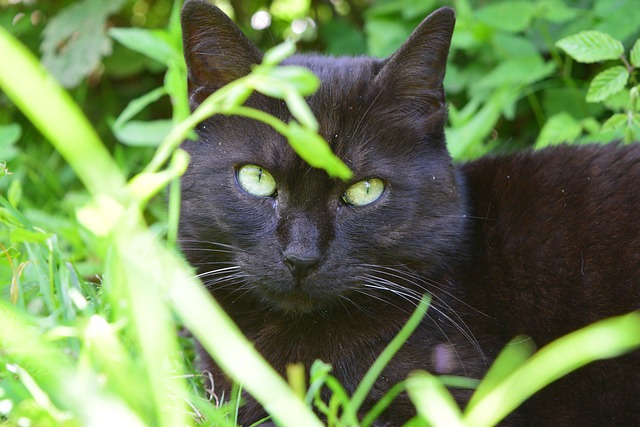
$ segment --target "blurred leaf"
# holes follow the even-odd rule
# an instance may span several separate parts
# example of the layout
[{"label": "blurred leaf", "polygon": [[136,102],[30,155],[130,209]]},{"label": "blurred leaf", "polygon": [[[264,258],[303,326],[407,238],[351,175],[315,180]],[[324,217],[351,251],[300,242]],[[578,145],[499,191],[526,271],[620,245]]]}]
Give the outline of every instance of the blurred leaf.
[{"label": "blurred leaf", "polygon": [[[630,91],[627,87],[617,93],[610,96],[602,103],[608,110],[615,112],[621,112],[626,111],[632,109]],[[594,105],[592,102],[588,105]]]},{"label": "blurred leaf", "polygon": [[598,31],[588,30],[564,38],[556,42],[556,46],[562,49],[576,61],[584,63],[591,63],[600,61],[618,59],[624,52],[624,48],[621,42],[617,40],[605,33]]},{"label": "blurred leaf", "polygon": [[563,1],[551,0],[543,0],[537,2],[538,12],[541,18],[553,23],[563,23],[571,20],[575,18],[584,11],[578,9],[574,9],[570,7]]},{"label": "blurred leaf", "polygon": [[414,404],[420,417],[427,421],[428,425],[436,426],[463,427],[462,416],[459,407],[450,393],[447,389],[437,378],[426,372],[417,372],[411,374],[406,381],[406,385],[407,391],[411,400]]},{"label": "blurred leaf", "polygon": [[513,57],[502,62],[477,82],[477,88],[492,88],[504,86],[505,84],[516,85],[527,85],[551,75],[556,68],[556,64],[552,62],[545,62],[539,54],[529,56]]},{"label": "blurred leaf", "polygon": [[376,17],[367,20],[365,24],[365,31],[367,38],[368,53],[373,56],[382,58],[390,55],[402,44],[411,33],[413,26],[405,23],[396,19],[384,17]]},{"label": "blurred leaf", "polygon": [[345,55],[359,55],[366,54],[367,50],[367,44],[363,30],[352,23],[342,19],[335,19],[323,24],[319,29],[319,33],[327,46],[327,53],[338,56]]},{"label": "blurred leaf", "polygon": [[602,129],[606,130],[625,128],[628,120],[628,114],[614,114],[603,124]]},{"label": "blurred leaf", "polygon": [[296,49],[295,43],[291,41],[287,41],[274,47],[265,52],[262,62],[263,65],[273,66],[278,64],[295,53]]},{"label": "blurred leaf", "polygon": [[43,53],[42,62],[63,86],[70,88],[76,86],[95,69],[102,57],[111,53],[111,41],[106,35],[106,18],[121,8],[126,0],[84,0],[84,1],[70,5],[50,19],[43,33],[44,39],[40,47]]},{"label": "blurred leaf", "polygon": [[273,83],[282,86],[287,85],[303,96],[307,96],[312,94],[317,90],[320,85],[320,81],[318,77],[305,67],[293,66],[281,66],[270,69],[268,75],[280,81]]},{"label": "blurred leaf", "polygon": [[351,171],[338,157],[333,154],[329,145],[325,140],[312,130],[301,126],[295,122],[291,122],[288,128],[287,137],[289,142],[298,155],[313,167],[324,169],[330,176],[340,178],[345,180],[351,177]]},{"label": "blurred leaf", "polygon": [[629,37],[638,33],[638,0],[595,0],[592,7],[594,18],[593,24],[590,29],[599,30],[621,40],[625,40]]},{"label": "blurred leaf", "polygon": [[285,99],[287,106],[295,118],[304,126],[316,132],[318,129],[318,123],[309,106],[304,99],[304,98],[295,92],[290,92],[286,95]]},{"label": "blurred leaf", "polygon": [[539,56],[539,51],[533,40],[529,37],[518,34],[513,34],[501,32],[495,34],[493,38],[493,44],[495,51],[506,58],[515,57],[526,57]]},{"label": "blurred leaf", "polygon": [[604,110],[601,104],[587,103],[585,98],[587,89],[578,87],[562,87],[546,89],[543,93],[543,106],[546,117],[550,117],[563,112],[567,113],[577,119],[591,116],[598,117]]},{"label": "blurred leaf", "polygon": [[634,44],[631,50],[630,55],[630,60],[632,65],[637,68],[640,68],[640,39],[638,39]]},{"label": "blurred leaf", "polygon": [[630,75],[629,71],[624,66],[614,66],[596,75],[592,81],[589,87],[586,98],[587,102],[598,102],[606,100],[610,96],[622,91],[627,83]]},{"label": "blurred leaf", "polygon": [[9,161],[16,157],[18,153],[18,149],[14,146],[20,138],[22,134],[22,129],[20,125],[16,123],[5,125],[0,125],[0,161]]},{"label": "blurred leaf", "polygon": [[172,57],[180,56],[182,53],[171,45],[166,30],[152,30],[137,28],[110,28],[109,35],[123,45],[132,50],[140,53],[162,64],[167,64]]},{"label": "blurred leaf", "polygon": [[563,143],[569,143],[574,141],[579,137],[582,132],[582,125],[569,114],[565,112],[561,112],[549,118],[542,128],[538,137],[535,143],[535,149],[541,149],[550,146],[557,145]]},{"label": "blurred leaf", "polygon": [[168,134],[174,123],[170,120],[154,120],[152,121],[130,121],[114,130],[117,139],[123,143],[130,146],[140,146],[157,147]]},{"label": "blurred leaf", "polygon": [[490,3],[480,8],[476,12],[476,18],[482,22],[496,29],[514,33],[524,31],[530,24],[536,10],[535,4],[528,1],[504,1],[497,3]]},{"label": "blurred leaf", "polygon": [[[463,112],[467,118],[456,123],[450,128],[446,128],[447,144],[448,148],[453,158],[459,161],[477,158],[491,151],[491,146],[485,143],[487,138],[491,133],[500,117],[500,113],[506,106],[515,102],[519,94],[512,86],[506,85],[493,91],[481,107],[476,106],[479,102],[471,101],[467,105],[476,107]],[[453,113],[452,123],[456,113]]]},{"label": "blurred leaf", "polygon": [[116,120],[113,125],[114,132],[122,128],[123,125],[129,121],[136,115],[152,103],[156,101],[166,94],[164,87],[159,87],[144,95],[136,99],[132,100],[122,112]]}]

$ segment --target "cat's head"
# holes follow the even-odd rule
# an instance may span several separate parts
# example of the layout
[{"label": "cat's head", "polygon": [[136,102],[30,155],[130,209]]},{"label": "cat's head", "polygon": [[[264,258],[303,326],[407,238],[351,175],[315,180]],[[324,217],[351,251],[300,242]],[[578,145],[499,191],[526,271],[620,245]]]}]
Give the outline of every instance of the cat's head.
[{"label": "cat's head", "polygon": [[[321,87],[308,101],[321,126],[319,132],[354,173],[349,183],[330,178],[325,172],[310,167],[295,154],[282,136],[265,124],[241,117],[214,116],[197,126],[199,142],[186,141],[183,146],[191,155],[191,162],[183,180],[180,238],[186,255],[216,297],[242,301],[254,301],[289,312],[303,313],[332,306],[364,305],[366,301],[385,300],[392,297],[413,298],[429,286],[429,278],[437,279],[458,255],[464,232],[463,206],[444,139],[446,109],[443,81],[448,50],[455,20],[453,10],[442,8],[425,19],[398,51],[386,60],[370,58],[338,58],[307,55],[293,56],[284,63],[306,66],[321,78]],[[224,13],[206,1],[187,1],[182,17],[191,106],[195,108],[209,93],[250,72],[252,65],[261,62],[262,54]],[[283,102],[254,94],[246,103],[287,121],[292,119]]]}]

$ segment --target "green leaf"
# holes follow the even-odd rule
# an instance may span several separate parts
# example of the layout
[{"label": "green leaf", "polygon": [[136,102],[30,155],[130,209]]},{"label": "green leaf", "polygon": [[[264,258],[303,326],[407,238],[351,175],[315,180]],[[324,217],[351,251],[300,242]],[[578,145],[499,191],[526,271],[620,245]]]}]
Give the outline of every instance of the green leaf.
[{"label": "green leaf", "polygon": [[124,0],[86,0],[67,7],[50,19],[43,33],[44,37],[41,47],[43,53],[42,62],[51,72],[62,85],[69,88],[77,86],[82,80],[94,70],[103,56],[110,54],[111,50],[111,41],[106,34],[106,18],[120,9],[124,3]]},{"label": "green leaf", "polygon": [[306,96],[310,95],[316,91],[320,85],[320,79],[308,69],[304,67],[296,66],[278,66],[280,67],[275,67],[268,72],[269,76],[281,81],[280,84],[286,83],[302,95]]},{"label": "green leaf", "polygon": [[303,97],[302,97],[297,93],[292,91],[287,93],[285,100],[290,111],[297,120],[304,126],[316,132],[318,129],[318,123],[309,106]]},{"label": "green leaf", "polygon": [[414,404],[420,417],[427,421],[428,425],[439,426],[463,427],[462,415],[458,406],[452,396],[446,388],[437,378],[426,372],[413,373],[407,378],[406,383],[407,391],[411,400]]},{"label": "green leaf", "polygon": [[137,28],[110,28],[109,35],[127,48],[140,53],[162,64],[167,64],[171,58],[182,53],[173,47],[169,41],[169,37],[166,30],[152,30]]},{"label": "green leaf", "polygon": [[640,113],[634,113],[630,115],[630,116],[624,136],[624,142],[628,144],[633,142],[637,142],[640,136]]},{"label": "green leaf", "polygon": [[296,49],[295,43],[289,40],[282,43],[270,49],[264,54],[262,62],[263,65],[268,65],[273,66],[278,64],[295,53]]},{"label": "green leaf", "polygon": [[507,84],[512,85],[528,85],[551,75],[556,68],[556,64],[552,62],[544,62],[544,59],[538,54],[533,55],[513,57],[501,62],[499,65],[483,77],[477,83],[477,88],[491,88],[502,87]]},{"label": "green leaf", "polygon": [[118,140],[123,143],[130,146],[139,146],[154,147],[158,146],[169,133],[173,125],[172,120],[155,120],[153,121],[130,121],[114,130],[115,135]]},{"label": "green leaf", "polygon": [[597,360],[616,357],[640,347],[640,313],[633,313],[600,321],[556,340],[544,347],[493,388],[472,407],[465,411],[464,417],[465,425],[472,426],[482,426],[495,425],[532,395],[554,381],[587,364]]},{"label": "green leaf", "polygon": [[599,31],[590,30],[580,32],[571,36],[566,37],[556,42],[556,46],[562,49],[576,61],[584,63],[591,63],[601,61],[617,59],[624,53],[624,48],[622,43],[609,35]]},{"label": "green leaf", "polygon": [[569,114],[565,112],[561,112],[549,118],[541,130],[535,144],[535,149],[541,149],[546,147],[560,144],[573,142],[579,137],[582,132],[582,125]]},{"label": "green leaf", "polygon": [[638,39],[634,44],[631,50],[630,55],[630,60],[632,65],[637,68],[640,68],[640,39]]},{"label": "green leaf", "polygon": [[484,6],[477,10],[476,15],[477,19],[493,28],[513,33],[524,31],[529,25],[536,11],[535,3],[527,1],[504,1],[497,3],[491,3]]},{"label": "green leaf", "polygon": [[16,123],[5,125],[0,125],[0,161],[7,161],[11,160],[17,156],[18,151],[15,145],[21,136],[22,132],[22,129],[20,125]]},{"label": "green leaf", "polygon": [[167,93],[164,87],[159,87],[146,94],[141,96],[138,98],[131,101],[118,117],[113,125],[114,132],[122,127],[122,126],[149,105],[159,99]]},{"label": "green leaf", "polygon": [[511,374],[531,357],[535,350],[535,345],[531,339],[525,336],[519,336],[512,340],[500,353],[492,365],[473,395],[468,404],[466,410],[471,410],[475,404],[479,401],[501,382]]},{"label": "green leaf", "polygon": [[571,20],[575,18],[583,12],[581,9],[574,9],[565,4],[564,2],[555,0],[540,0],[537,2],[538,12],[538,16],[547,21],[554,23],[563,23]]},{"label": "green leaf", "polygon": [[586,98],[587,102],[600,102],[605,100],[610,96],[615,94],[623,90],[629,78],[630,74],[626,68],[622,66],[614,66],[596,75],[592,81],[589,87]]},{"label": "green leaf", "polygon": [[606,120],[602,127],[603,130],[620,129],[625,128],[628,120],[628,114],[613,114],[610,118]]},{"label": "green leaf", "polygon": [[346,180],[350,178],[352,174],[351,170],[332,152],[330,146],[325,140],[312,130],[301,126],[295,122],[291,122],[288,127],[287,134],[288,141],[298,155],[310,165],[314,167],[324,169],[328,175]]}]

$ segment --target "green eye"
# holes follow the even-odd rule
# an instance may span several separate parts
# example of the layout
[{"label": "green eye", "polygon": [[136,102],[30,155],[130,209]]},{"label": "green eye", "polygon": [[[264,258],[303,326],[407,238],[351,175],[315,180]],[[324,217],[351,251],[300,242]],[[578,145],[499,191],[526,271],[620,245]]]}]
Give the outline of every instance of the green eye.
[{"label": "green eye", "polygon": [[370,204],[374,202],[380,198],[384,190],[384,184],[382,180],[374,178],[373,179],[369,179],[358,182],[348,188],[343,195],[343,200],[348,204],[354,206],[362,206]]},{"label": "green eye", "polygon": [[274,178],[269,172],[258,166],[254,165],[245,165],[238,169],[237,174],[237,180],[240,187],[249,194],[258,197],[267,197],[274,196],[276,192],[276,184]]}]

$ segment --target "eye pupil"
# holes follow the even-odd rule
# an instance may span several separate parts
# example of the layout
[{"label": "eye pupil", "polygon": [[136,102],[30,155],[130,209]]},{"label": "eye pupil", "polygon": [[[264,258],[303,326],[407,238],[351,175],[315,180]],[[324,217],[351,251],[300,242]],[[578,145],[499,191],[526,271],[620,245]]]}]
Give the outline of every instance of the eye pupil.
[{"label": "eye pupil", "polygon": [[237,170],[236,175],[236,180],[240,188],[245,192],[256,197],[274,197],[276,193],[276,183],[272,175],[261,167],[254,165],[244,165]]},{"label": "eye pupil", "polygon": [[373,203],[379,199],[384,191],[385,187],[384,183],[382,180],[375,178],[371,178],[356,183],[350,186],[345,192],[342,199],[348,204],[352,206],[364,206]]}]

